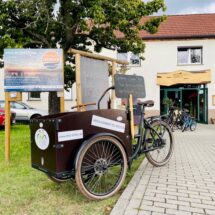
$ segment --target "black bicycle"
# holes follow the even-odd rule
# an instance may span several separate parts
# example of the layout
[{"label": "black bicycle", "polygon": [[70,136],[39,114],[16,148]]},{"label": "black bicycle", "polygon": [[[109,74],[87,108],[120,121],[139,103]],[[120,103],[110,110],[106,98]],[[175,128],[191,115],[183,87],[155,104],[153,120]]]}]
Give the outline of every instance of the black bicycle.
[{"label": "black bicycle", "polygon": [[146,157],[151,164],[155,166],[160,166],[164,165],[168,162],[171,157],[173,151],[173,147],[174,141],[170,126],[164,121],[160,117],[154,116],[156,117],[145,118],[145,108],[148,107],[152,107],[154,104],[154,102],[150,100],[148,101],[142,102],[138,101],[137,105],[141,107],[141,112],[140,119],[138,127],[138,133],[139,134],[135,135],[136,142],[135,140],[135,146],[133,143],[133,151],[132,160],[140,154],[145,153]]},{"label": "black bicycle", "polygon": [[[177,107],[171,106],[173,107],[170,107],[167,114],[165,115],[163,115],[161,116],[162,120],[166,122],[170,127],[172,131],[176,130],[179,126],[178,127],[179,121],[179,112]],[[178,112],[176,115],[176,111]]]}]

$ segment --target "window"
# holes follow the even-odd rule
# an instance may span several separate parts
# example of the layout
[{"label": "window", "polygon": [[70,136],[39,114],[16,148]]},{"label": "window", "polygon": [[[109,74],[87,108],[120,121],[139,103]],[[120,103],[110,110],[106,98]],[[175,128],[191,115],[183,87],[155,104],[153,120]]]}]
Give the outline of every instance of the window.
[{"label": "window", "polygon": [[5,104],[2,100],[0,103],[0,108],[3,108],[4,110]]},{"label": "window", "polygon": [[129,66],[140,66],[140,59],[139,55],[131,53],[132,52],[118,52],[117,54],[117,58],[118,60],[127,61],[129,62]]},{"label": "window", "polygon": [[179,65],[194,64],[202,64],[202,47],[179,47],[178,50],[178,63]]},{"label": "window", "polygon": [[21,104],[14,102],[11,103],[11,108],[18,109],[26,109],[25,106],[24,106]]},{"label": "window", "polygon": [[41,94],[40,96],[41,92],[29,92],[28,97],[29,100],[41,100]]}]

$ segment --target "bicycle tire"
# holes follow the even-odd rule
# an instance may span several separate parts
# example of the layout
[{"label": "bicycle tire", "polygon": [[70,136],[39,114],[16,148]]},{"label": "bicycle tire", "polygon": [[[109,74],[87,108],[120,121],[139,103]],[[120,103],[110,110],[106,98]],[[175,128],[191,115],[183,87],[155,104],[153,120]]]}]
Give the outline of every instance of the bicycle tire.
[{"label": "bicycle tire", "polygon": [[196,121],[192,121],[191,125],[190,126],[190,130],[192,131],[196,130],[197,125]]},{"label": "bicycle tire", "polygon": [[182,126],[182,130],[181,128],[182,132],[184,132],[186,127],[185,122]]},{"label": "bicycle tire", "polygon": [[127,156],[125,151],[122,145],[119,141],[112,137],[108,136],[104,136],[100,137],[97,137],[92,140],[82,148],[77,164],[76,172],[75,177],[76,183],[80,191],[83,195],[89,199],[94,200],[102,200],[110,197],[116,193],[121,187],[125,178],[127,171]]},{"label": "bicycle tire", "polygon": [[[146,152],[145,154],[148,161],[154,166],[162,166],[166,164],[170,159],[173,153],[174,143],[174,139],[172,134],[171,129],[168,124],[163,121],[154,121],[151,125],[151,126],[153,129],[157,129],[157,133],[158,131],[160,136],[162,131],[162,136],[161,138],[164,142],[164,137],[169,139],[163,144],[163,145],[152,151]],[[148,143],[146,140],[146,149],[150,147],[155,147],[156,141],[160,141],[160,139],[156,133],[151,129],[147,129],[146,132],[147,132],[146,135],[147,139],[149,137],[152,141],[152,143]],[[169,145],[169,148],[165,156],[160,161],[161,156],[160,155],[161,151],[163,153],[166,148],[167,144]],[[157,136],[155,140],[154,134],[155,135]],[[150,145],[148,144],[152,144],[152,146]],[[168,140],[168,144],[167,142]],[[157,152],[157,156],[156,154]]]}]

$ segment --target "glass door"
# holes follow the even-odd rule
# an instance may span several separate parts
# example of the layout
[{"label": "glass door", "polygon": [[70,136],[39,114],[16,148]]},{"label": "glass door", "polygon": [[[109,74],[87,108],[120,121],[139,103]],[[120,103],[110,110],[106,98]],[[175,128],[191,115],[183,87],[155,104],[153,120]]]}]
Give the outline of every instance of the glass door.
[{"label": "glass door", "polygon": [[193,89],[191,88],[189,89],[182,89],[182,109],[187,109],[190,115],[196,119],[198,119],[198,90],[199,92],[198,88]]}]

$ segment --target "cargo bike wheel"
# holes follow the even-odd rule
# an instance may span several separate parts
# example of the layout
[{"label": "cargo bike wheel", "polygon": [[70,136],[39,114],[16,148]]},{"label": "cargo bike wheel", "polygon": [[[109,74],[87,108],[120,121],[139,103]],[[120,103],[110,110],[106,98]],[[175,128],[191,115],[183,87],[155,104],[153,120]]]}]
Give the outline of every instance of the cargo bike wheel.
[{"label": "cargo bike wheel", "polygon": [[77,158],[75,179],[78,187],[81,193],[88,198],[94,200],[100,200],[108,198],[113,195],[119,190],[122,185],[126,175],[127,169],[127,156],[125,151],[121,143],[116,139],[110,136],[101,136],[92,139],[88,142],[84,146],[79,153]]},{"label": "cargo bike wheel", "polygon": [[174,143],[174,139],[172,134],[171,129],[167,123],[161,120],[158,120],[153,122],[149,125],[154,129],[147,129],[146,134],[146,150],[149,151],[145,154],[147,159],[152,165],[157,166],[162,166],[166,164],[170,159],[172,155],[173,151]]}]

